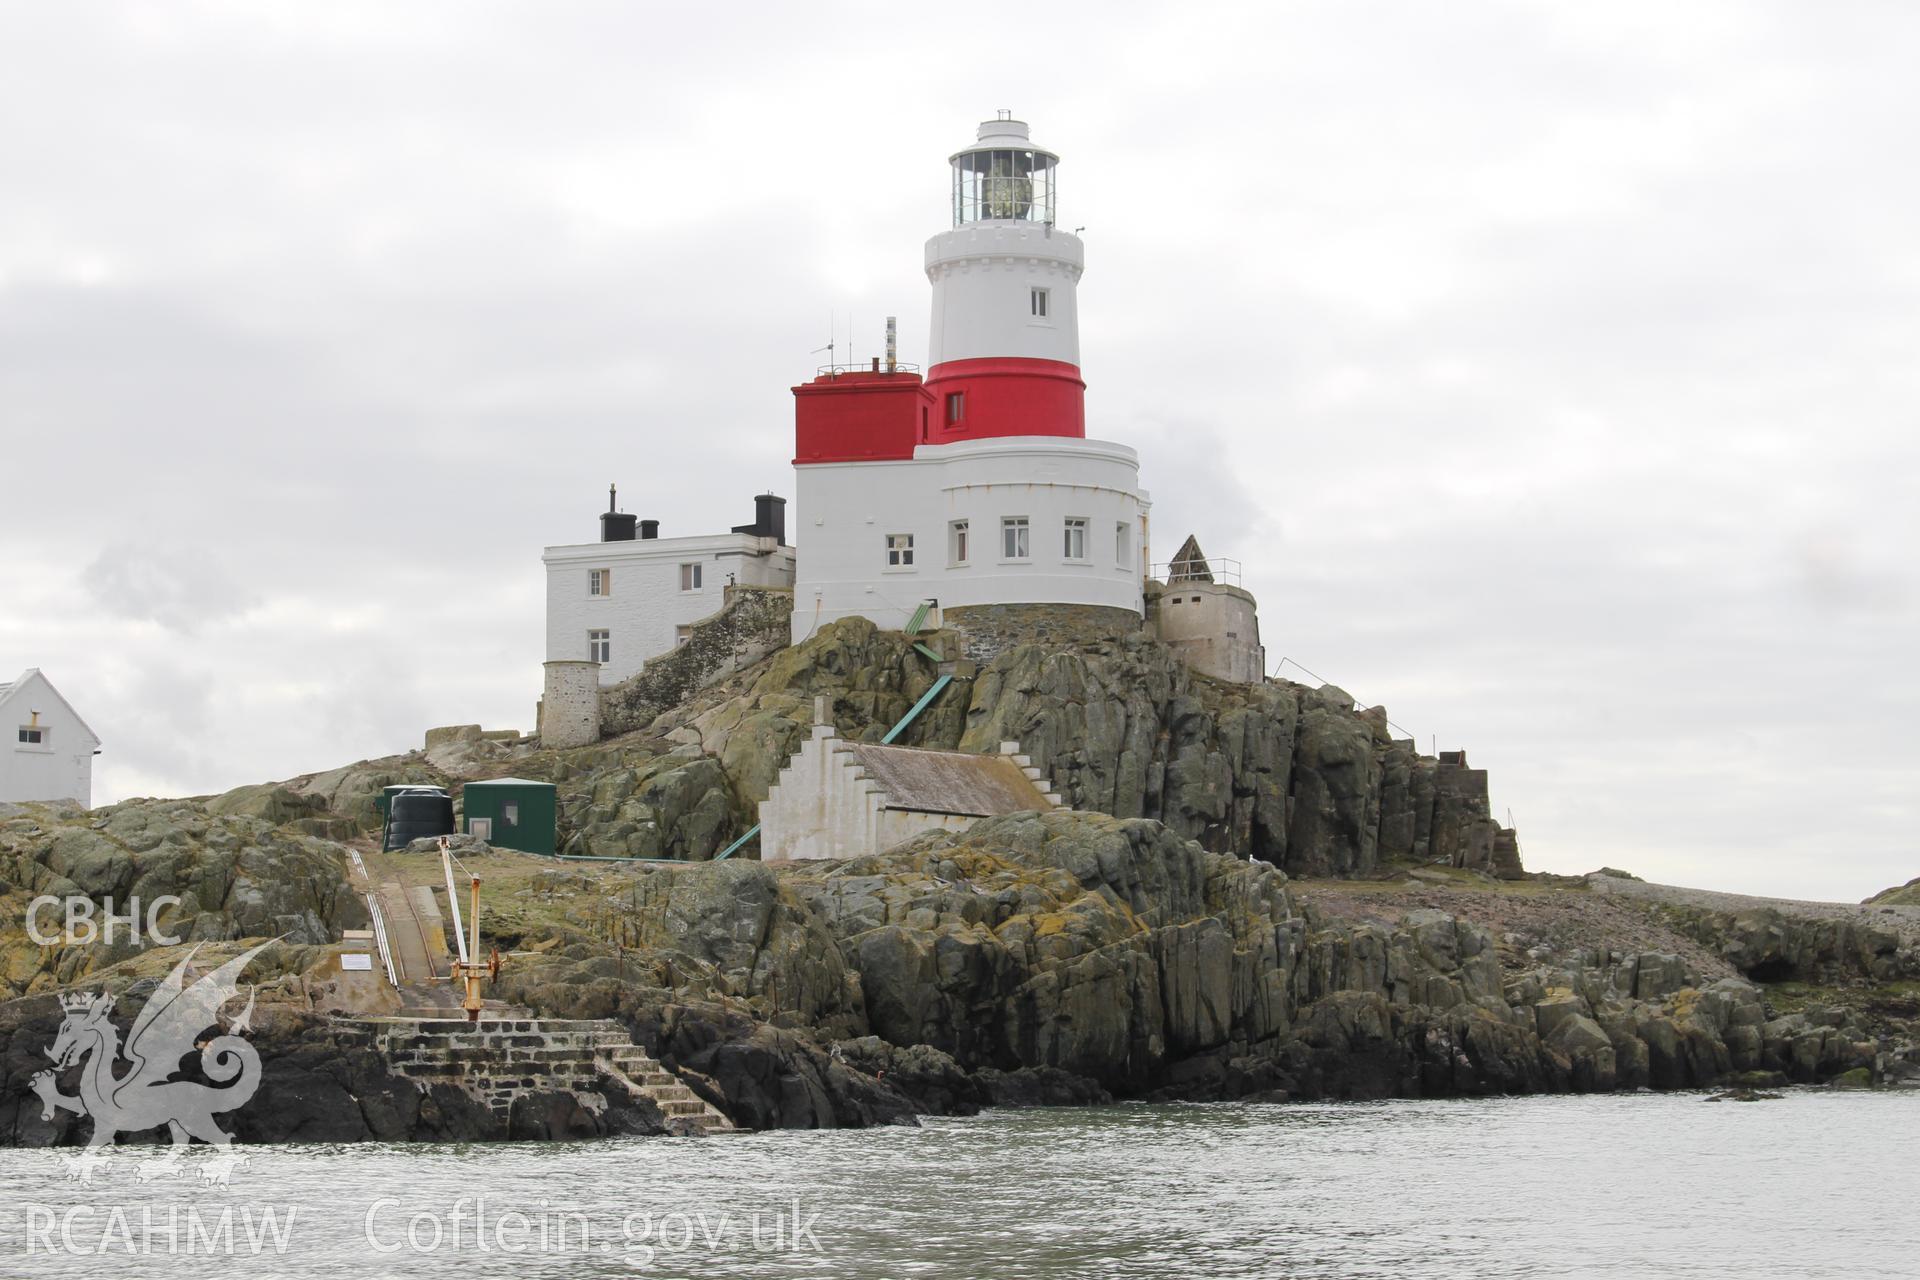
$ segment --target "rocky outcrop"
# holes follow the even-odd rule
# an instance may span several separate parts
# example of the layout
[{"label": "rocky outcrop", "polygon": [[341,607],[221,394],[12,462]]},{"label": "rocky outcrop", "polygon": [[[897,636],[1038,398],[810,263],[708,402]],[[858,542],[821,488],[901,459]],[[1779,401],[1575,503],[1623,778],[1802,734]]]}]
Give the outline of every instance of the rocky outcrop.
[{"label": "rocky outcrop", "polygon": [[[248,1038],[262,1060],[259,1089],[243,1106],[221,1117],[221,1125],[242,1143],[397,1141],[444,1142],[575,1139],[667,1133],[670,1122],[653,1103],[608,1078],[579,1088],[516,1092],[510,1107],[490,1107],[485,1097],[449,1078],[425,1080],[375,1047],[359,1026],[290,1008],[263,1003]],[[46,1049],[53,1043],[64,1015],[57,1001],[48,996],[0,1004],[0,1145],[67,1146],[84,1141],[92,1122],[69,1111],[55,1110],[49,1117],[31,1081],[47,1064]],[[109,982],[123,992],[113,1020],[124,1027],[138,1014],[150,988]],[[160,1144],[169,1140],[164,1126],[147,1133],[119,1135],[121,1144]],[[75,1094],[79,1067],[61,1076],[61,1092]]]},{"label": "rocky outcrop", "polygon": [[[138,899],[142,916],[164,896],[181,900],[155,913],[163,932],[188,942],[279,936],[291,943],[325,943],[365,921],[360,899],[347,888],[347,850],[247,810],[277,803],[270,794],[244,803],[137,800],[89,811],[72,806],[27,805],[0,819],[0,910],[23,927],[31,901],[42,896],[93,903],[93,924],[102,924],[109,911],[124,917]],[[19,926],[0,932],[0,997],[27,994],[68,984],[140,951],[146,944],[122,924],[111,941],[102,936],[42,947]],[[58,910],[40,917],[42,932],[63,933],[63,912]]]},{"label": "rocky outcrop", "polygon": [[725,589],[723,606],[716,614],[693,625],[684,643],[671,651],[648,660],[640,672],[603,693],[601,715],[603,733],[617,735],[646,727],[659,715],[682,704],[696,692],[788,645],[794,599],[790,589],[730,586]]},{"label": "rocky outcrop", "polygon": [[[841,737],[876,741],[945,674],[954,680],[899,739],[905,745],[989,752],[1014,739],[1075,809],[1159,820],[1207,849],[1253,857],[1304,877],[1363,877],[1392,864],[1437,862],[1513,877],[1522,876],[1517,841],[1491,819],[1485,771],[1468,767],[1462,752],[1422,756],[1410,740],[1393,738],[1381,707],[1358,711],[1345,691],[1277,682],[1241,686],[1196,675],[1169,649],[1111,610],[1073,611],[1007,607],[949,612],[965,626],[912,637],[848,617],[713,684],[708,666],[670,655],[606,696],[611,737],[590,746],[560,750],[529,743],[479,742],[472,757],[400,757],[235,793],[219,802],[302,830],[338,833],[318,825],[350,818],[353,831],[373,828],[373,796],[393,781],[457,782],[508,773],[554,782],[560,795],[560,849],[570,853],[703,860],[731,844],[757,822],[756,808],[811,727],[815,695],[826,695]],[[773,593],[746,591],[721,616],[761,636]]]},{"label": "rocky outcrop", "polygon": [[918,1110],[963,1111],[1000,1100],[1083,1101],[1111,1096],[1162,1098],[1447,1096],[1518,1092],[1702,1086],[1744,1072],[1807,1082],[1862,1068],[1893,1076],[1910,1051],[1869,1032],[1843,1011],[1778,1012],[1751,981],[1706,978],[1676,954],[1518,953],[1483,927],[1442,911],[1414,909],[1387,923],[1322,916],[1274,866],[1213,854],[1156,822],[1057,812],[987,820],[962,833],[927,834],[885,854],[840,862],[664,868],[636,877],[616,905],[533,943],[541,958],[517,962],[505,994],[553,1016],[622,1018],[645,1045],[743,1124],[813,1126],[892,1121]]}]

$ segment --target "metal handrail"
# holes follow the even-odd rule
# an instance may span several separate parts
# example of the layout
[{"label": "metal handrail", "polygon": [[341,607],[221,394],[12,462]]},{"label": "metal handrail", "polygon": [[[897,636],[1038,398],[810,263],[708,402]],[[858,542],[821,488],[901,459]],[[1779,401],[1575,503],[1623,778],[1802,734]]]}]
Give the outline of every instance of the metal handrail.
[{"label": "metal handrail", "polygon": [[[1202,556],[1201,560],[1213,582],[1239,586],[1243,584],[1243,563],[1236,559],[1225,557]],[[1170,561],[1149,565],[1149,576],[1165,582],[1170,582],[1175,566],[1191,563],[1184,561]]]},{"label": "metal handrail", "polygon": [[382,912],[374,893],[365,895],[368,905],[377,947],[391,986],[397,989],[399,985],[399,980],[396,974],[394,957],[389,943]]},{"label": "metal handrail", "polygon": [[897,361],[890,367],[886,367],[883,360],[879,368],[874,367],[873,362],[870,360],[865,362],[821,365],[816,368],[816,376],[835,376],[846,373],[917,373],[921,371],[921,366],[917,364]]}]

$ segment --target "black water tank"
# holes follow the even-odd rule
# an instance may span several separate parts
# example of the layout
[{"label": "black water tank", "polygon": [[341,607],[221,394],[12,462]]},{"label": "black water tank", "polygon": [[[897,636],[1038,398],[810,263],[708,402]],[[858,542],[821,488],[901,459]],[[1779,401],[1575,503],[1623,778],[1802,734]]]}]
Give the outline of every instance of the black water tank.
[{"label": "black water tank", "polygon": [[452,798],[444,791],[433,787],[395,793],[390,803],[383,849],[388,851],[403,848],[413,840],[453,834],[455,830]]}]

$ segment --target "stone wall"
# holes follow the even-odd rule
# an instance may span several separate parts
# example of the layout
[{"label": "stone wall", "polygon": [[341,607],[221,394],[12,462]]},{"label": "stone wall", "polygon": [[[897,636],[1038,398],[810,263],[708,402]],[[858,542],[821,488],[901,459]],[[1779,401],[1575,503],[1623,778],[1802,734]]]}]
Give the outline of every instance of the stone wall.
[{"label": "stone wall", "polygon": [[1073,647],[1142,633],[1143,618],[1131,611],[1103,606],[1050,604],[1010,604],[954,607],[943,609],[942,619],[946,628],[960,633],[962,657],[984,666],[1003,652],[1024,644],[1037,644],[1053,648]]},{"label": "stone wall", "polygon": [[704,1133],[733,1127],[726,1119],[667,1072],[616,1023],[600,1020],[501,1018],[470,1023],[462,1019],[372,1019],[342,1024],[341,1034],[375,1047],[393,1070],[424,1089],[437,1084],[454,1085],[483,1105],[504,1125],[513,1120],[516,1106],[564,1095],[595,1116],[603,1115],[614,1098],[624,1102],[643,1097],[657,1107],[670,1132]]},{"label": "stone wall", "polygon": [[650,659],[638,674],[604,691],[601,700],[601,733],[611,736],[642,729],[662,713],[682,704],[693,693],[789,644],[793,598],[791,590],[763,587],[731,586],[726,589],[721,611],[693,625],[688,641],[672,651]]}]

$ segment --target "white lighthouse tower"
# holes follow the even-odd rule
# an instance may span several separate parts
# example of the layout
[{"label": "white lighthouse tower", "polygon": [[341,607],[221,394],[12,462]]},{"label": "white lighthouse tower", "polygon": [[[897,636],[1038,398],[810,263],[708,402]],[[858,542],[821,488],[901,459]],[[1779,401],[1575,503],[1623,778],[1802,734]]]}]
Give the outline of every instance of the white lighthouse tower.
[{"label": "white lighthouse tower", "polygon": [[1055,227],[1057,156],[1031,146],[1027,124],[1002,115],[980,126],[977,145],[952,156],[953,227],[932,237],[926,245],[926,270],[933,292],[927,383],[941,410],[938,440],[1014,435],[1085,436],[1077,320],[1077,286],[1085,265],[1082,241]]},{"label": "white lighthouse tower", "polygon": [[950,156],[953,224],[928,240],[924,262],[933,293],[927,376],[904,368],[830,369],[795,389],[798,545],[793,632],[796,641],[833,619],[859,614],[884,627],[901,627],[926,602],[945,609],[1002,604],[1098,605],[1140,614],[1148,558],[1146,493],[1139,488],[1137,455],[1125,445],[1087,438],[1077,330],[1077,287],[1085,264],[1082,242],[1056,226],[1058,155],[1032,145],[1027,125],[1005,113],[980,125],[976,143]]}]

